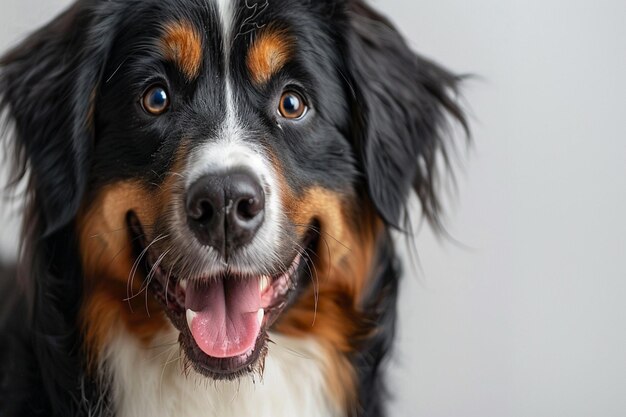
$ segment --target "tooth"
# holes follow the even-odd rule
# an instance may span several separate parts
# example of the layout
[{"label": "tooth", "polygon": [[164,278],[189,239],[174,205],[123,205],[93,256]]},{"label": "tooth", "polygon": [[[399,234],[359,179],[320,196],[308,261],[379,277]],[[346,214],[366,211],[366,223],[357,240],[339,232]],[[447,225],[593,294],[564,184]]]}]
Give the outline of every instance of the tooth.
[{"label": "tooth", "polygon": [[269,277],[265,276],[262,276],[259,283],[259,287],[260,293],[264,293],[266,291],[269,286]]},{"label": "tooth", "polygon": [[192,324],[193,320],[197,315],[198,314],[190,309],[187,309],[186,312],[186,317],[188,326],[191,331],[192,327]]},{"label": "tooth", "polygon": [[259,308],[257,315],[257,319],[260,327],[262,325],[264,317],[264,309],[262,308],[260,310]]},{"label": "tooth", "polygon": [[184,290],[188,289],[187,288],[188,283],[187,280],[181,280],[179,283],[180,287]]}]

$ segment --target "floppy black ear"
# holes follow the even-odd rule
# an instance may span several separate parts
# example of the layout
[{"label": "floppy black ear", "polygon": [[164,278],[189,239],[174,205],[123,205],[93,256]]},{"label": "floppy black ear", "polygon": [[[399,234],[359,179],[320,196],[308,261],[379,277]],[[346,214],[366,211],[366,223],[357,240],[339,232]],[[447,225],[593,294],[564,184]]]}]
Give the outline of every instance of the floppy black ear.
[{"label": "floppy black ear", "polygon": [[354,98],[355,141],[359,150],[370,197],[384,220],[391,225],[397,227],[407,201],[410,190],[414,189],[421,202],[423,213],[433,225],[438,226],[440,205],[436,190],[436,159],[440,153],[447,162],[444,126],[450,116],[456,119],[467,129],[463,112],[454,100],[460,79],[434,63],[414,54],[391,23],[360,0],[348,0],[348,17],[350,25],[348,36],[348,62]]},{"label": "floppy black ear", "polygon": [[44,221],[43,232],[49,234],[57,230],[71,219],[77,211],[85,184],[87,158],[93,141],[92,113],[94,100],[102,69],[103,49],[102,40],[94,40],[95,34],[89,32],[89,17],[83,0],[73,6],[49,24],[33,34],[10,52],[0,59],[0,112],[5,113],[14,132],[11,144],[17,151],[18,165],[29,170],[31,185],[34,190],[35,203]]},{"label": "floppy black ear", "polygon": [[[58,415],[66,416],[93,413],[100,415],[96,409],[84,410],[85,404],[107,404],[99,400],[101,392],[84,372],[84,359],[80,349],[82,337],[77,319],[81,303],[82,285],[80,262],[76,257],[76,243],[72,229],[65,227],[74,217],[80,205],[86,182],[89,155],[94,142],[93,109],[117,21],[114,1],[80,0],[72,6],[0,59],[0,115],[9,117],[9,144],[16,148],[17,179],[28,175],[28,203],[25,215],[22,262],[16,275],[23,288],[21,292],[14,284],[12,294],[18,301],[7,322],[0,324],[19,327],[15,332],[7,332],[14,339],[0,351],[0,361],[7,362],[12,380],[0,389],[0,415],[11,414],[5,407],[20,407],[16,414]],[[12,396],[12,401],[3,408],[2,395]]]}]

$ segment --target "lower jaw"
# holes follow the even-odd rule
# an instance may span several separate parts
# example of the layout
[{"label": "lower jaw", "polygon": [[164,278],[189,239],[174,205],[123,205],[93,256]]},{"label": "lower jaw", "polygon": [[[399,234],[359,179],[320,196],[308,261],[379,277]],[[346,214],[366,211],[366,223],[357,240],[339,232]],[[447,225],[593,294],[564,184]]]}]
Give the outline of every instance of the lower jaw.
[{"label": "lower jaw", "polygon": [[[184,354],[184,364],[185,370],[192,369],[199,374],[214,380],[234,380],[247,375],[262,374],[267,353],[269,340],[268,330],[283,312],[298,296],[301,292],[303,285],[298,286],[299,281],[303,281],[304,271],[308,269],[306,259],[294,270],[292,278],[294,286],[281,304],[266,310],[266,314],[253,347],[242,355],[224,358],[211,357],[200,349],[189,329],[185,315],[185,309],[175,301],[172,301],[172,295],[168,298],[164,296],[164,288],[158,279],[152,279],[150,286],[150,290],[163,307],[167,315],[174,326],[179,332],[179,342]],[[309,245],[309,252],[313,250],[316,244],[313,240]],[[305,258],[310,258],[311,252]]]},{"label": "lower jaw", "polygon": [[250,351],[240,356],[225,358],[217,358],[211,357],[202,352],[189,332],[185,331],[180,331],[179,342],[185,354],[185,366],[193,368],[196,372],[206,377],[216,380],[232,380],[237,379],[243,376],[256,373],[261,374],[266,354],[269,337],[264,329],[261,329],[254,346]]}]

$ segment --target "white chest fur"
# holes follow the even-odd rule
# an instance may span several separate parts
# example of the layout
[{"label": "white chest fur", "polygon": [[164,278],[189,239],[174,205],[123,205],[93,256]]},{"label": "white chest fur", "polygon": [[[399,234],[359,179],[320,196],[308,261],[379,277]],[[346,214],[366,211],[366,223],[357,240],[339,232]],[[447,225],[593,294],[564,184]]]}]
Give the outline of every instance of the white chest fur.
[{"label": "white chest fur", "polygon": [[112,377],[112,398],[117,417],[163,417],[167,416],[186,417],[332,417],[341,415],[329,397],[322,370],[323,360],[322,351],[314,341],[289,338],[271,335],[275,344],[271,344],[262,381],[253,381],[251,377],[231,382],[217,382],[201,377],[191,370],[187,376],[182,371],[180,353],[176,333],[172,332],[159,338],[154,344],[156,348],[145,348],[127,334],[118,335],[109,347],[105,366]]}]

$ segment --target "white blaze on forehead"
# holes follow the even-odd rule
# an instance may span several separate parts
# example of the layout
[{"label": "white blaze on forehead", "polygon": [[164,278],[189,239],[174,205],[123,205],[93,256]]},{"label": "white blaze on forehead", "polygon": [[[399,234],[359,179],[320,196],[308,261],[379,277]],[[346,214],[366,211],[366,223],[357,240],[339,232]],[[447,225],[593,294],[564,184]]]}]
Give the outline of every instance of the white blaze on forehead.
[{"label": "white blaze on forehead", "polygon": [[225,44],[229,43],[232,37],[232,31],[234,16],[234,2],[237,0],[214,0],[222,24],[223,32],[223,37]]},{"label": "white blaze on forehead", "polygon": [[273,185],[267,183],[273,176],[271,167],[264,155],[251,143],[244,142],[244,137],[249,134],[243,126],[237,116],[237,105],[230,75],[230,52],[233,36],[233,24],[235,17],[235,4],[237,0],[212,0],[220,20],[222,29],[224,69],[225,68],[223,81],[225,101],[225,106],[222,111],[224,117],[215,137],[209,138],[209,142],[192,153],[189,166],[191,170],[187,180],[187,188],[202,175],[213,173],[222,173],[230,169],[240,167],[248,168],[259,177],[264,186]]},{"label": "white blaze on forehead", "polygon": [[224,58],[225,78],[224,82],[225,88],[225,97],[226,103],[224,124],[222,134],[228,137],[232,137],[236,135],[236,131],[240,130],[237,125],[236,106],[233,93],[230,76],[230,50],[232,45],[233,29],[233,22],[235,17],[234,4],[236,0],[214,0],[216,5],[222,28],[223,50]]}]

